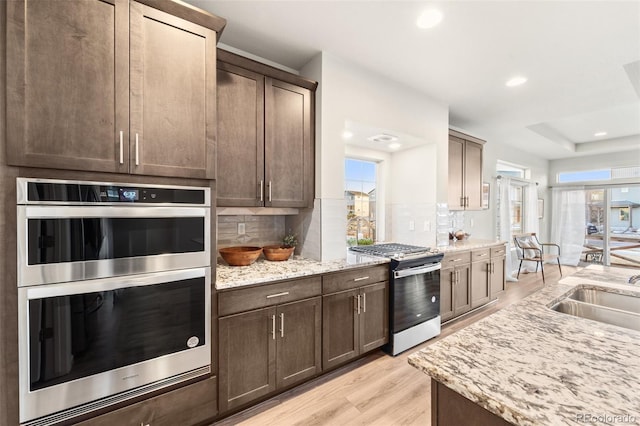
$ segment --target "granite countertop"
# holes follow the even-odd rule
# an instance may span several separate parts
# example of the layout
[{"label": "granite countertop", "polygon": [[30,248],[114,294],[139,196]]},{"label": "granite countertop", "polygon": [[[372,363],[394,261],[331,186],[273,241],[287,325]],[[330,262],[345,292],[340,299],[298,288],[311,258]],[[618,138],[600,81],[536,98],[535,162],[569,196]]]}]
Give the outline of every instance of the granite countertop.
[{"label": "granite countertop", "polygon": [[505,241],[497,240],[470,239],[464,239],[466,240],[450,241],[449,246],[439,246],[435,247],[438,251],[442,252],[446,252],[466,250],[470,250],[489,247],[499,245],[503,245],[507,243]]},{"label": "granite countertop", "polygon": [[[274,262],[268,261],[261,257],[252,265],[240,267],[227,265],[223,260],[219,259],[216,268],[216,289],[224,290],[249,285],[262,284],[286,279],[290,279],[348,269],[387,263],[391,261],[386,258],[358,254],[347,250],[346,258],[337,260],[322,262],[297,256],[283,262]],[[503,241],[472,239],[470,240],[461,240],[444,247],[433,247],[440,252],[448,252],[462,250],[468,250],[493,246],[506,243]]]},{"label": "granite countertop", "polygon": [[583,425],[595,422],[596,416],[600,416],[598,424],[640,424],[640,332],[553,311],[548,308],[578,287],[607,287],[614,292],[640,295],[640,287],[626,284],[628,277],[636,272],[632,269],[614,268],[592,265],[554,284],[550,284],[527,298],[457,332],[410,356],[409,363],[446,386],[495,414],[516,425]]},{"label": "granite countertop", "polygon": [[336,271],[388,263],[390,260],[386,258],[369,256],[348,252],[346,258],[337,260],[323,262],[295,256],[286,261],[268,261],[261,257],[255,262],[248,266],[229,266],[220,260],[216,267],[216,289],[223,290],[256,284],[264,284],[281,280],[297,278]]}]

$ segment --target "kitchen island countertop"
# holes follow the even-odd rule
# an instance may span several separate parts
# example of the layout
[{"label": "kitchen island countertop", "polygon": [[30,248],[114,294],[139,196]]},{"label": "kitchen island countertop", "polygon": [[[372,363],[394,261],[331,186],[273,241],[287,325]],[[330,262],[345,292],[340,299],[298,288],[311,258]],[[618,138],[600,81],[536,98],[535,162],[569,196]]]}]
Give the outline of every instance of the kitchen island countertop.
[{"label": "kitchen island countertop", "polygon": [[348,252],[346,258],[323,262],[295,256],[286,261],[268,261],[262,258],[248,266],[229,266],[219,261],[216,267],[216,290],[223,290],[256,284],[264,284],[277,281],[333,272],[343,270],[389,263],[390,259],[364,255]]},{"label": "kitchen island countertop", "polygon": [[606,287],[614,292],[640,295],[640,287],[626,284],[626,280],[637,271],[592,265],[554,284],[548,285],[531,296],[461,330],[410,356],[409,363],[442,384],[494,414],[516,425],[576,425],[593,424],[598,418],[597,424],[640,424],[640,332],[584,319],[554,311],[549,308],[573,291],[577,287]]}]

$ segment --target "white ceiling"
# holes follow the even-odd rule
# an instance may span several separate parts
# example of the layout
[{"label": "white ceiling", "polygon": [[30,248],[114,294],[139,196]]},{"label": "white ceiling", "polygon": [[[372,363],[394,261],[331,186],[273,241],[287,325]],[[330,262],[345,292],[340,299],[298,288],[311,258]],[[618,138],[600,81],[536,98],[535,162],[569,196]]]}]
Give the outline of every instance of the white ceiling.
[{"label": "white ceiling", "polygon": [[[489,141],[498,140],[548,159],[635,149],[640,145],[640,1],[456,1],[434,2],[404,1],[270,1],[235,1],[187,0],[192,4],[225,18],[229,21],[220,42],[294,69],[299,69],[321,51],[347,59],[374,72],[408,85],[450,106],[450,124]],[[437,6],[444,14],[444,21],[432,30],[420,30],[415,24],[418,14],[429,6]],[[529,82],[519,87],[507,88],[504,82],[515,75],[525,75]],[[598,131],[608,132],[606,137],[594,137]]]}]

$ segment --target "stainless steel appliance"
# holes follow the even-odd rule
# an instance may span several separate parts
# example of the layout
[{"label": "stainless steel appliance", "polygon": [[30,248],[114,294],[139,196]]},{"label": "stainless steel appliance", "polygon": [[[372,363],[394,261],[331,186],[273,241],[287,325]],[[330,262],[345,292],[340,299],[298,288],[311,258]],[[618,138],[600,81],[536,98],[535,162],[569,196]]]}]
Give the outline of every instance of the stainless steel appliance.
[{"label": "stainless steel appliance", "polygon": [[18,178],[18,282],[20,423],[27,425],[48,425],[174,384],[209,374],[211,370],[211,349],[210,190],[206,188],[62,181]]},{"label": "stainless steel appliance", "polygon": [[389,344],[384,347],[386,351],[394,356],[406,350],[440,334],[441,327],[440,306],[440,277],[441,261],[444,255],[440,253],[432,252],[429,248],[402,244],[375,244],[377,245],[352,247],[350,250],[371,255],[389,257],[391,261],[390,270],[390,334]]}]

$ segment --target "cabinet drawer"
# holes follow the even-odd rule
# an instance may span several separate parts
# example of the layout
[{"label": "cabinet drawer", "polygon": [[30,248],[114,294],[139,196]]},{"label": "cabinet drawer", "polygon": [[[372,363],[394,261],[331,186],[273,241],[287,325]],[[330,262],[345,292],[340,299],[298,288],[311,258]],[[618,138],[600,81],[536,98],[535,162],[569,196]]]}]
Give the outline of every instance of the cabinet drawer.
[{"label": "cabinet drawer", "polygon": [[320,276],[312,277],[281,282],[273,284],[266,284],[254,287],[218,293],[218,300],[219,316],[223,316],[241,312],[312,297],[320,295],[322,287],[322,281]]},{"label": "cabinet drawer", "polygon": [[491,257],[498,257],[505,256],[506,252],[506,247],[503,245],[495,247],[493,247],[491,249]]},{"label": "cabinet drawer", "polygon": [[114,425],[129,426],[151,425],[156,426],[170,426],[178,424],[197,424],[213,419],[217,413],[217,378],[214,376],[202,381],[197,382],[154,397],[78,423],[79,426],[110,426]]},{"label": "cabinet drawer", "polygon": [[470,263],[470,251],[454,251],[452,252],[447,252],[444,256],[442,262],[442,268],[452,267],[457,265],[462,264]]},{"label": "cabinet drawer", "polygon": [[331,293],[358,287],[374,283],[388,280],[389,276],[389,266],[386,264],[373,267],[352,269],[347,271],[334,273],[323,276],[322,283],[323,294]]},{"label": "cabinet drawer", "polygon": [[489,248],[485,248],[487,249],[483,249],[473,250],[471,253],[471,261],[474,262],[478,261],[489,260],[490,258],[491,253],[491,249]]}]

